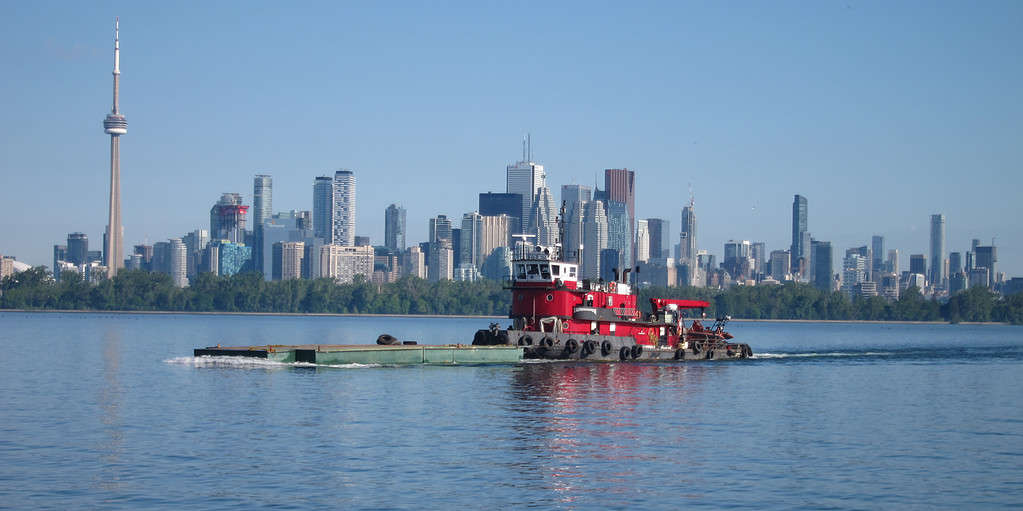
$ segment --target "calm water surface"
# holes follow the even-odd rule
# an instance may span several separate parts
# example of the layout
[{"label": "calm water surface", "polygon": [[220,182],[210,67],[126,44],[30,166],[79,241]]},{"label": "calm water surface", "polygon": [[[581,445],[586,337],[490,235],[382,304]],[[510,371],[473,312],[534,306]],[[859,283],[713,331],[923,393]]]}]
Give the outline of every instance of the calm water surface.
[{"label": "calm water surface", "polygon": [[468,342],[487,319],[445,319],[6,313],[0,313],[0,508],[247,509],[265,507],[287,509],[560,508],[657,509],[698,508],[1017,508],[1023,505],[1023,328],[1006,326],[777,323],[733,323],[730,330],[753,347],[759,358],[742,362],[671,364],[538,364],[453,367],[319,367],[191,358],[191,348],[216,344],[371,343],[383,332],[425,343]]}]

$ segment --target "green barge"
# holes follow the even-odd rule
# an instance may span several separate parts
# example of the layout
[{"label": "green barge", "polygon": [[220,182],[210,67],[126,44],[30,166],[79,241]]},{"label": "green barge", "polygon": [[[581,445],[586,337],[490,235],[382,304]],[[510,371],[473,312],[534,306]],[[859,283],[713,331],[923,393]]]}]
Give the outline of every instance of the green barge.
[{"label": "green barge", "polygon": [[371,364],[386,365],[405,365],[428,364],[444,365],[463,364],[513,364],[522,362],[524,347],[507,345],[487,346],[455,345],[429,345],[397,344],[393,345],[273,345],[224,347],[218,346],[194,349],[194,356],[225,356],[258,358],[281,363],[309,363],[321,365]]}]

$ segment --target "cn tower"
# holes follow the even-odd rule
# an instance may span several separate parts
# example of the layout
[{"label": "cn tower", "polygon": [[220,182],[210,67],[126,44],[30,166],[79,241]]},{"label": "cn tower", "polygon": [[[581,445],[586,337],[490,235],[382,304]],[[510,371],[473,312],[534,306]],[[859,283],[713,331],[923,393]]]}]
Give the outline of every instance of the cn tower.
[{"label": "cn tower", "polygon": [[119,19],[115,17],[115,35],[113,81],[113,105],[112,112],[106,116],[103,123],[105,132],[111,136],[109,217],[107,227],[105,245],[105,264],[108,269],[108,275],[112,278],[123,265],[123,235],[121,222],[120,197],[119,136],[127,133],[127,125],[126,118],[119,112]]}]

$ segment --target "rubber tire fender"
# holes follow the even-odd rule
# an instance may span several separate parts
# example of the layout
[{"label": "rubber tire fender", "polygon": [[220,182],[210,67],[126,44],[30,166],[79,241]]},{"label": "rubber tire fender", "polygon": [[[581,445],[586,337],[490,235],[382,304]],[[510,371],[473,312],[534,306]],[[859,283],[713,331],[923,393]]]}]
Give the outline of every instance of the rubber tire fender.
[{"label": "rubber tire fender", "polygon": [[626,346],[622,346],[619,351],[619,356],[620,360],[624,361],[628,359],[630,357],[631,353],[631,352],[630,348]]},{"label": "rubber tire fender", "polygon": [[575,339],[568,339],[565,344],[564,349],[566,353],[571,354],[575,353],[579,348],[579,342]]},{"label": "rubber tire fender", "polygon": [[601,355],[605,357],[609,355],[613,349],[611,342],[605,339],[600,346],[601,351]]},{"label": "rubber tire fender", "polygon": [[639,358],[643,352],[643,346],[638,344],[631,346],[630,353],[632,358],[635,359]]},{"label": "rubber tire fender", "polygon": [[545,336],[541,341],[541,345],[548,347],[548,348],[553,347],[554,343],[554,339],[548,336]]},{"label": "rubber tire fender", "polygon": [[533,340],[531,336],[527,335],[523,336],[521,336],[518,341],[518,345],[521,346],[532,346],[533,344]]},{"label": "rubber tire fender", "polygon": [[505,344],[505,345],[509,344],[509,335],[507,331],[500,331],[497,335],[497,343],[500,344]]}]

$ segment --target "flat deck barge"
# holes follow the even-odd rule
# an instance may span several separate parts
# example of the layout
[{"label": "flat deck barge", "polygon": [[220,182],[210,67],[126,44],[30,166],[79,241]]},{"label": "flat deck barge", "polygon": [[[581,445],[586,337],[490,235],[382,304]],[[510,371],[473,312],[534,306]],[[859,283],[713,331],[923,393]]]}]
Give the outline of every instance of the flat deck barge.
[{"label": "flat deck barge", "polygon": [[194,349],[194,356],[227,356],[259,358],[277,362],[288,363],[303,362],[324,365],[363,364],[398,365],[431,364],[507,364],[520,362],[523,358],[523,348],[518,346],[423,345],[273,345],[226,347],[217,346]]}]

